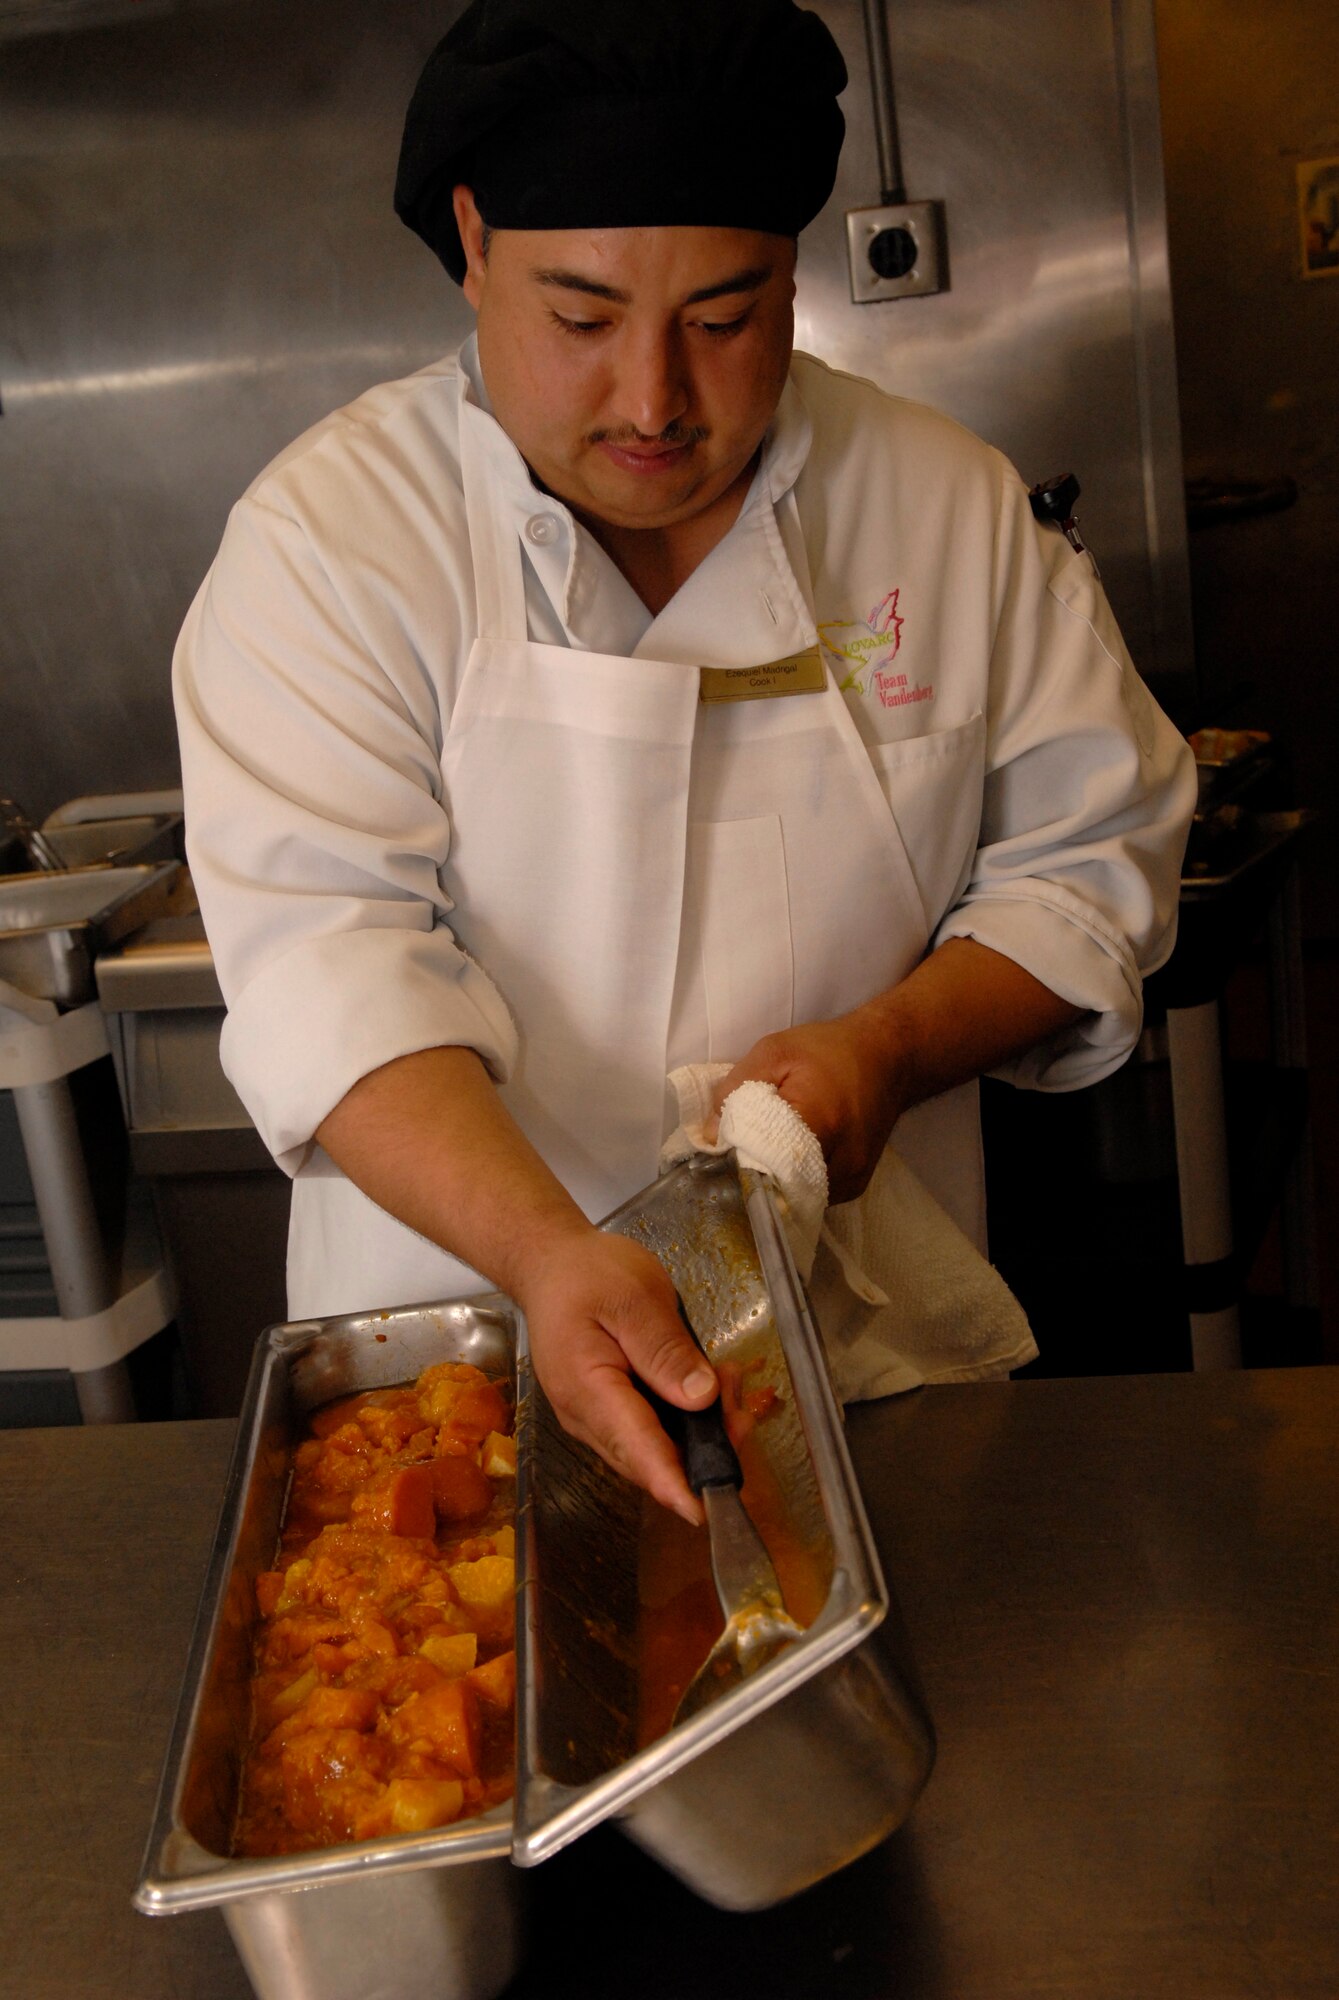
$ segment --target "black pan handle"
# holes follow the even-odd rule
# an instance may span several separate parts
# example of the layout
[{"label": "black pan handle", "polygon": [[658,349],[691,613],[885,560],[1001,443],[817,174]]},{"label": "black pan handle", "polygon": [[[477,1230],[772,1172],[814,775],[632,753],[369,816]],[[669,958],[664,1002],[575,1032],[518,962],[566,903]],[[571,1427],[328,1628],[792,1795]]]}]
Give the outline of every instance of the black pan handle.
[{"label": "black pan handle", "polygon": [[682,1447],[686,1479],[692,1492],[699,1496],[705,1487],[727,1486],[738,1489],[742,1484],[742,1471],[723,1419],[720,1394],[705,1410],[678,1412],[683,1421]]},{"label": "black pan handle", "polygon": [[[726,1428],[720,1394],[704,1409],[690,1412],[655,1395],[642,1386],[665,1429],[682,1454],[687,1482],[694,1495],[700,1495],[704,1488],[718,1486],[740,1487],[743,1482],[742,1469]],[[681,1320],[700,1352],[704,1352],[680,1297],[677,1302]]]}]

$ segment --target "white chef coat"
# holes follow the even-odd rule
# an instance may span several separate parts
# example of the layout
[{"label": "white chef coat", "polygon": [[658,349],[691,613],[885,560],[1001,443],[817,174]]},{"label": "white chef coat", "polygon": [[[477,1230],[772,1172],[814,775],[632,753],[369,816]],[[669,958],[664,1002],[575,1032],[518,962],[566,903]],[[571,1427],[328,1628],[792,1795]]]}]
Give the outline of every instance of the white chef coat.
[{"label": "white chef coat", "polygon": [[[451,815],[442,756],[478,617],[459,466],[462,401],[484,446],[493,504],[524,552],[525,609],[531,641],[640,660],[744,666],[802,651],[815,635],[861,735],[910,860],[929,945],[967,934],[1011,957],[1088,1013],[1081,1022],[1009,1068],[1016,1081],[1060,1090],[1096,1080],[1122,1061],[1140,1030],[1140,976],[1163,962],[1173,939],[1181,849],[1195,790],[1189,754],[1133,672],[1088,559],[1033,521],[1024,490],[1003,458],[948,420],[797,355],[746,503],[729,533],[656,618],[567,508],[535,486],[519,453],[491,419],[472,341],[459,357],[373,391],[296,441],[243,496],[185,626],[174,665],[192,865],[228,1007],[223,1064],[295,1190],[289,1309],[306,1315],[474,1290],[479,1276],[367,1203],[312,1141],[315,1127],[359,1077],[400,1055],[441,1043],[473,1046],[504,1085],[519,1057],[507,996],[459,944],[448,891]],[[971,1237],[984,1233],[974,1086],[912,1111],[898,1126],[898,1148]],[[728,1041],[728,922],[705,940],[688,892],[665,1063],[742,1057]],[[627,1197],[639,1182],[586,1201],[593,1212]]]}]

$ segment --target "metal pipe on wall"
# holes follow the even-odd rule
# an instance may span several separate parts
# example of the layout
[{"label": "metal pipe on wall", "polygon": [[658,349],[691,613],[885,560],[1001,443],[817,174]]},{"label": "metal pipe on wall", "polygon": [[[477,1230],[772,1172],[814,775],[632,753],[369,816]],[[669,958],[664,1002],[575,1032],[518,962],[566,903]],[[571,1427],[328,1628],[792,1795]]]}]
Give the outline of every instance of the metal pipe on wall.
[{"label": "metal pipe on wall", "polygon": [[898,205],[906,200],[890,46],[884,0],[862,0],[870,86],[880,178],[880,202],[886,205]]}]

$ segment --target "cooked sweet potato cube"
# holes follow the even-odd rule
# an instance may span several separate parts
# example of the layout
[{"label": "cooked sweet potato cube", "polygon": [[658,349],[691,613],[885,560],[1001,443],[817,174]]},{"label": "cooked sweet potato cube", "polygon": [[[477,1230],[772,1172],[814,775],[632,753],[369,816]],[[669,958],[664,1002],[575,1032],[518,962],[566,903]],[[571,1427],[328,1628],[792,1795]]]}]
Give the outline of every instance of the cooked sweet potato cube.
[{"label": "cooked sweet potato cube", "polygon": [[376,1694],[368,1689],[330,1687],[316,1684],[297,1707],[283,1713],[265,1741],[267,1752],[278,1749],[300,1731],[368,1731],[374,1726],[379,1706]]},{"label": "cooked sweet potato cube", "polygon": [[375,1526],[395,1535],[410,1538],[430,1538],[435,1534],[436,1520],[434,1505],[434,1468],[429,1462],[401,1468],[376,1480],[367,1490],[355,1496],[352,1507],[354,1523],[361,1526]]},{"label": "cooked sweet potato cube", "polygon": [[466,1676],[468,1683],[487,1706],[501,1710],[509,1710],[515,1705],[516,1663],[514,1650],[510,1650],[474,1668]]},{"label": "cooked sweet potato cube", "polygon": [[477,1776],[480,1738],[480,1723],[477,1695],[464,1679],[450,1679],[408,1699],[388,1720],[387,1735],[405,1750],[425,1752],[462,1777]]},{"label": "cooked sweet potato cube", "polygon": [[487,1386],[487,1379],[480,1370],[467,1363],[440,1363],[422,1372],[415,1386],[416,1400],[424,1417],[439,1425],[448,1423],[457,1403],[465,1392],[479,1386]]},{"label": "cooked sweet potato cube", "polygon": [[358,1620],[349,1641],[350,1646],[356,1647],[359,1654],[389,1659],[395,1658],[400,1650],[394,1632],[386,1624],[375,1618],[367,1617]]},{"label": "cooked sweet potato cube", "polygon": [[484,1514],[492,1503],[493,1489],[484,1471],[469,1457],[455,1455],[435,1459],[429,1468],[434,1506],[440,1519],[451,1521],[462,1521]]},{"label": "cooked sweet potato cube", "polygon": [[507,1406],[500,1392],[491,1384],[485,1381],[464,1389],[445,1421],[445,1426],[459,1436],[481,1441],[491,1432],[502,1430],[507,1421]]},{"label": "cooked sweet potato cube", "polygon": [[419,1654],[391,1660],[370,1660],[359,1664],[355,1669],[358,1686],[365,1686],[374,1692],[385,1707],[392,1711],[405,1703],[410,1697],[440,1684],[442,1677],[439,1669]]},{"label": "cooked sweet potato cube", "polygon": [[296,1733],[285,1743],[282,1761],[285,1768],[296,1773],[308,1770],[340,1777],[352,1774],[364,1774],[373,1779],[381,1774],[386,1764],[385,1746],[377,1739],[361,1731],[312,1728]]},{"label": "cooked sweet potato cube", "polygon": [[375,1693],[366,1688],[317,1686],[309,1696],[303,1708],[308,1726],[338,1729],[368,1730],[374,1725],[379,1705]]}]

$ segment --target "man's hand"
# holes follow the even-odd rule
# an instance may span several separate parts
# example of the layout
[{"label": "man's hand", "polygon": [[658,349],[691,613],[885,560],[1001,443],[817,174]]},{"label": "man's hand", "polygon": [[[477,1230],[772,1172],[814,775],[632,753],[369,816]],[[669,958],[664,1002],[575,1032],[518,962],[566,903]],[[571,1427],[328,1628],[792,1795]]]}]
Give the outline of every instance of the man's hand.
[{"label": "man's hand", "polygon": [[807,1024],[763,1037],[714,1090],[716,1109],[740,1083],[754,1079],[772,1083],[817,1135],[828,1167],[831,1202],[845,1202],[863,1193],[898,1118],[913,1105],[995,1067],[1078,1020],[1082,1013],[1015,962],[970,938],[953,938],[930,954],[903,981],[834,1021]]},{"label": "man's hand", "polygon": [[895,1047],[864,1008],[830,1022],[811,1023],[763,1037],[714,1089],[717,1112],[728,1095],[744,1081],[768,1081],[799,1114],[819,1139],[829,1173],[829,1199],[833,1204],[852,1200],[864,1191],[905,1103],[900,1093]]},{"label": "man's hand", "polygon": [[696,1526],[703,1521],[702,1507],[688,1488],[678,1453],[632,1379],[634,1375],[668,1401],[693,1410],[707,1406],[718,1390],[715,1375],[679,1319],[675,1289],[665,1269],[649,1251],[627,1239],[588,1227],[583,1233],[567,1236],[533,1263],[515,1290],[526,1317],[536,1373],[565,1429],[594,1448],[614,1468]]}]

